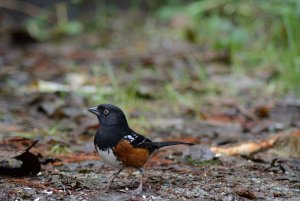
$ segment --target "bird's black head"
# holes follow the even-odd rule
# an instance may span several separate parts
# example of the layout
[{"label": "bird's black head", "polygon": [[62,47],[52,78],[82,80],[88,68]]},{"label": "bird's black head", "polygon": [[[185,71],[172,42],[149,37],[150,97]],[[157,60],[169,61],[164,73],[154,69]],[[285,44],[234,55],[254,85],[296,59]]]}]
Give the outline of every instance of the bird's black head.
[{"label": "bird's black head", "polygon": [[99,106],[90,108],[89,107],[88,111],[94,114],[98,117],[99,122],[101,126],[117,126],[128,127],[128,124],[125,116],[122,110],[116,106],[109,104],[100,104]]}]

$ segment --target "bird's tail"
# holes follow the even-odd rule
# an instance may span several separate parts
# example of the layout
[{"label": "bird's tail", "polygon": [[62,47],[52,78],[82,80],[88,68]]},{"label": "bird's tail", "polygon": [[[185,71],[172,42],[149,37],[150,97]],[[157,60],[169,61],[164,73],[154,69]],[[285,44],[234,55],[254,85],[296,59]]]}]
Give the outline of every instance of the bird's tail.
[{"label": "bird's tail", "polygon": [[158,149],[166,146],[179,145],[186,145],[191,146],[196,144],[183,142],[173,141],[169,141],[167,142],[153,142],[153,143]]}]

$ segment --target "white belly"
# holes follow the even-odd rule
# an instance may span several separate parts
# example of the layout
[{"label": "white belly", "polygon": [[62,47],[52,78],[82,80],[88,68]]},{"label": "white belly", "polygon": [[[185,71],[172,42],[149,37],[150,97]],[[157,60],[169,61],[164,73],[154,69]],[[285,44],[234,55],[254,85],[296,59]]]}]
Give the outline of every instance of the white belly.
[{"label": "white belly", "polygon": [[104,162],[110,165],[115,167],[120,168],[122,167],[122,163],[119,161],[118,161],[116,157],[113,153],[112,149],[108,149],[104,151],[100,150],[96,145],[96,148],[98,152],[101,157],[102,160],[104,160]]}]

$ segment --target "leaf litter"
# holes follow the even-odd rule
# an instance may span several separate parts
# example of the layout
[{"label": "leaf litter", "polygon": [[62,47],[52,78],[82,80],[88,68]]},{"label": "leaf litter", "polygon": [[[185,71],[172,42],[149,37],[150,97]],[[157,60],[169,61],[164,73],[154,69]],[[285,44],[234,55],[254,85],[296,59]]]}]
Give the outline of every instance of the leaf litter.
[{"label": "leaf litter", "polygon": [[[0,47],[5,62],[0,74],[3,79],[0,92],[1,142],[10,142],[1,144],[1,160],[1,165],[14,165],[20,168],[23,162],[28,160],[40,165],[41,169],[31,167],[16,177],[0,176],[0,200],[175,200],[201,199],[210,200],[278,199],[290,200],[300,198],[299,174],[300,170],[299,157],[299,99],[289,98],[275,102],[273,97],[265,97],[260,93],[255,98],[249,90],[260,90],[264,80],[249,76],[243,79],[230,76],[230,55],[225,52],[215,52],[186,43],[176,43],[169,38],[164,40],[164,46],[158,41],[156,45],[144,43],[144,52],[128,44],[118,48],[101,48],[95,51],[82,47],[78,41],[75,45],[67,42],[59,44],[39,44],[22,49],[4,45]],[[99,89],[96,85],[100,85],[104,96],[112,96],[113,90],[109,84],[114,77],[92,67],[100,61],[109,61],[119,85],[126,85],[135,79],[132,72],[139,71],[141,79],[139,87],[128,90],[143,102],[143,108],[131,113],[133,119],[143,116],[148,102],[152,106],[145,116],[147,123],[146,133],[154,140],[176,139],[202,144],[191,147],[177,147],[161,149],[147,164],[145,174],[145,188],[141,197],[132,197],[130,191],[138,186],[138,173],[134,170],[123,171],[113,184],[109,195],[103,192],[108,176],[115,171],[103,163],[93,149],[93,136],[98,122],[86,112],[86,108],[98,101],[90,98],[96,97]],[[173,99],[186,92],[198,93],[204,96],[200,103],[190,105],[179,99],[180,105],[173,107],[169,100],[158,100],[165,95],[159,89],[168,82],[172,84],[169,90]],[[212,91],[220,96],[206,95],[209,86],[195,76],[195,67],[187,68],[181,67],[196,61],[206,66],[208,74],[218,85]],[[228,82],[237,82],[243,80],[237,86],[240,96],[232,97],[224,92]],[[24,145],[17,140],[8,140],[15,136],[25,136],[30,139],[23,139]],[[191,76],[191,82],[181,83],[178,79],[186,75]],[[125,71],[114,67],[123,63],[128,66]],[[40,140],[38,144],[27,150],[36,139]],[[137,65],[143,65],[146,70],[138,71]],[[7,146],[14,146],[14,151],[7,151]],[[14,159],[14,162],[2,162],[8,160]],[[2,168],[0,174],[6,173]],[[79,68],[68,67],[74,65]]]}]

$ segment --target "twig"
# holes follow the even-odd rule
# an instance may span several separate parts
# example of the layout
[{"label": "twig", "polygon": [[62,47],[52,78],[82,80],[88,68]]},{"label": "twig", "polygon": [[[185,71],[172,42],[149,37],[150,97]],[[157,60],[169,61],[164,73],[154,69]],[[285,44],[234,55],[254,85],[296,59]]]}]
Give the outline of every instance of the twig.
[{"label": "twig", "polygon": [[37,140],[33,142],[29,147],[25,149],[25,152],[28,152],[31,148],[37,144],[39,140]]}]

